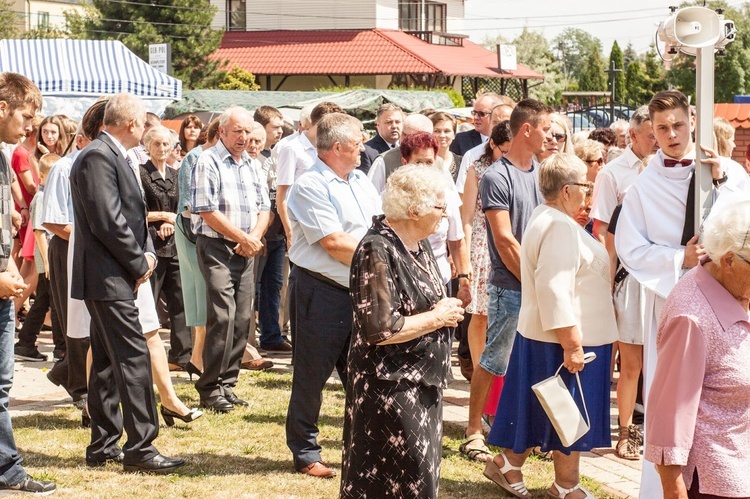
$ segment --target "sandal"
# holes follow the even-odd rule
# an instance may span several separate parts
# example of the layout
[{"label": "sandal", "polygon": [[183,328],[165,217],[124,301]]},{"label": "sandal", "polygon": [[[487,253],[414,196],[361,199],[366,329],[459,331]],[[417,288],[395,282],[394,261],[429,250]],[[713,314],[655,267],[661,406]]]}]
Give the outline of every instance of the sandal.
[{"label": "sandal", "polygon": [[539,446],[533,448],[531,454],[534,456],[538,457],[540,459],[548,461],[552,461],[553,457],[553,451],[550,451],[552,450],[546,452],[542,451],[541,447]]},{"label": "sandal", "polygon": [[615,452],[618,457],[628,460],[636,460],[640,459],[639,447],[637,441],[637,434],[635,430],[635,425],[628,426],[619,426],[619,439],[615,447]]},{"label": "sandal", "polygon": [[467,437],[459,447],[459,451],[469,459],[475,461],[482,462],[486,462],[492,459],[493,455],[486,444],[485,435],[478,433]]},{"label": "sandal", "polygon": [[580,485],[580,483],[569,489],[565,489],[558,485],[556,481],[552,483],[559,493],[554,495],[550,489],[547,494],[549,498],[556,499],[564,499],[571,493],[579,489],[585,493],[585,499],[597,499],[592,494]]},{"label": "sandal", "polygon": [[521,467],[512,466],[505,455],[501,453],[504,463],[503,467],[498,467],[494,460],[494,458],[486,462],[484,476],[488,478],[514,497],[521,498],[527,498],[531,496],[523,481],[517,482],[513,484],[509,483],[504,474],[510,471],[520,471]]}]

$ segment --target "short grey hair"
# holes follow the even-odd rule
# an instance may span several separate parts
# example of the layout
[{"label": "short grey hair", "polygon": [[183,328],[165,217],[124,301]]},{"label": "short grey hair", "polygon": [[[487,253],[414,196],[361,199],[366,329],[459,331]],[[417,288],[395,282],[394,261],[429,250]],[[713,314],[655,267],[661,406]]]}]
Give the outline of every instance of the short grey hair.
[{"label": "short grey hair", "polygon": [[131,121],[135,121],[140,124],[144,123],[146,115],[146,109],[143,101],[139,98],[130,94],[124,93],[113,95],[106,104],[103,121],[104,126],[121,127],[126,125]]},{"label": "short grey hair", "polygon": [[166,127],[162,125],[158,125],[149,129],[145,135],[143,139],[143,144],[147,151],[150,150],[151,145],[154,140],[158,137],[166,138],[170,143],[170,145],[174,146],[173,138],[172,135],[173,131]]},{"label": "short grey hair", "polygon": [[622,130],[626,131],[629,127],[629,122],[622,119],[618,119],[610,125],[610,129],[616,132],[618,131],[616,130]]},{"label": "short grey hair", "polygon": [[387,180],[385,190],[382,196],[382,209],[387,218],[395,220],[405,220],[410,218],[411,213],[421,217],[435,208],[438,198],[445,194],[448,184],[447,178],[439,169],[423,165],[410,164],[398,168]]},{"label": "short grey hair", "polygon": [[403,129],[403,134],[406,135],[412,134],[418,132],[422,132],[433,133],[434,126],[431,120],[426,116],[419,113],[415,113],[409,115],[404,118]]},{"label": "short grey hair", "polygon": [[244,108],[240,106],[235,106],[228,107],[219,117],[219,126],[224,129],[235,114],[247,114],[252,122],[254,121],[250,112]]},{"label": "short grey hair", "polygon": [[343,144],[349,144],[362,136],[362,124],[358,119],[344,113],[330,113],[323,116],[317,124],[317,149],[320,151],[330,151],[337,142]]},{"label": "short grey hair", "polygon": [[264,141],[265,142],[267,135],[265,128],[262,124],[256,121],[254,121],[251,126],[250,131],[250,133],[254,133],[258,132],[262,134],[262,141]]},{"label": "short grey hair", "polygon": [[303,107],[300,111],[298,122],[304,127],[308,127],[311,125],[311,121],[310,117],[312,110],[315,106],[313,105],[308,105]]},{"label": "short grey hair", "polygon": [[729,252],[742,255],[750,260],[750,210],[750,200],[744,200],[725,206],[720,213],[712,213],[705,224],[702,236],[705,252],[711,260],[718,264],[722,256]]},{"label": "short grey hair", "polygon": [[587,167],[585,163],[575,155],[570,153],[559,153],[551,156],[544,160],[539,166],[539,173],[538,178],[539,188],[543,197],[548,201],[555,199],[559,194],[565,185],[580,182],[580,178],[587,174]]},{"label": "short grey hair", "polygon": [[643,123],[647,121],[651,121],[649,112],[648,105],[643,105],[637,109],[630,119],[630,129],[635,131],[639,130]]}]

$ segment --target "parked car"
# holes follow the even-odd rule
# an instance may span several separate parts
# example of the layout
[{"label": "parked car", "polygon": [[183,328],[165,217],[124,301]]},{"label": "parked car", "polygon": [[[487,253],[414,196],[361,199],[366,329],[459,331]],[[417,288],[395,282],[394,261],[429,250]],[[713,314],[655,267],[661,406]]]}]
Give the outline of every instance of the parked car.
[{"label": "parked car", "polygon": [[586,116],[585,116],[580,112],[569,112],[564,114],[571,120],[572,124],[573,132],[576,132],[582,130],[591,129],[595,128]]}]

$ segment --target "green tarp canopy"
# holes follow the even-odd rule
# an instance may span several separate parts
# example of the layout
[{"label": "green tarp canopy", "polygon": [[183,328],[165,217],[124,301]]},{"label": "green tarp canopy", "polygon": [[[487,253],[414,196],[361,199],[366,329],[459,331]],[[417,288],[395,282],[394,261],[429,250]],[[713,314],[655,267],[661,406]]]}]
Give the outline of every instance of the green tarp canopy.
[{"label": "green tarp canopy", "polygon": [[289,108],[300,109],[308,105],[315,105],[324,101],[330,101],[337,104],[350,114],[364,121],[374,120],[377,108],[383,103],[392,102],[407,112],[416,112],[427,108],[438,109],[453,108],[453,103],[444,92],[397,90],[358,89],[344,92],[243,91],[225,90],[206,90],[184,91],[182,100],[168,106],[165,111],[165,119],[172,119],[187,113],[209,112],[218,114],[230,106],[237,105],[252,111],[256,108],[265,105],[281,108]]}]

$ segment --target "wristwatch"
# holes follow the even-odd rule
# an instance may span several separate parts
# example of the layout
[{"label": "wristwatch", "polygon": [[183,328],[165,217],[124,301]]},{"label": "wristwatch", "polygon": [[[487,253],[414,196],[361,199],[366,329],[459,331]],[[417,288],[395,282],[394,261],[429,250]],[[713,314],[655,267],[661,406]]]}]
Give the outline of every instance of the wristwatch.
[{"label": "wristwatch", "polygon": [[468,280],[469,280],[469,275],[467,274],[459,274],[455,277],[458,279],[465,278]]},{"label": "wristwatch", "polygon": [[724,171],[724,176],[721,178],[712,180],[713,185],[718,188],[722,185],[727,182],[728,178],[727,174]]}]

